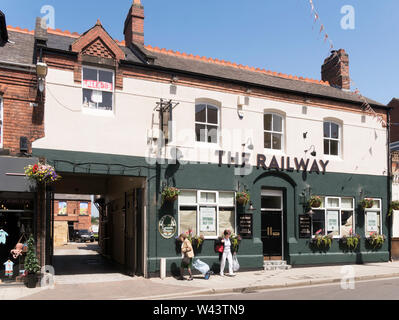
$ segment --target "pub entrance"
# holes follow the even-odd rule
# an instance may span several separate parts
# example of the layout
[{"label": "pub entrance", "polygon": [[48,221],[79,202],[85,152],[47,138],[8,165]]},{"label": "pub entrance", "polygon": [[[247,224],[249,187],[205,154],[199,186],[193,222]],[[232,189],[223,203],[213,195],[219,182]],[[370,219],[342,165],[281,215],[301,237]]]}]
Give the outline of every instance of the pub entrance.
[{"label": "pub entrance", "polygon": [[261,190],[261,238],[263,245],[263,250],[264,260],[282,260],[284,253],[283,243],[284,239],[283,224],[283,214],[284,210],[283,205],[283,192],[280,190]]}]

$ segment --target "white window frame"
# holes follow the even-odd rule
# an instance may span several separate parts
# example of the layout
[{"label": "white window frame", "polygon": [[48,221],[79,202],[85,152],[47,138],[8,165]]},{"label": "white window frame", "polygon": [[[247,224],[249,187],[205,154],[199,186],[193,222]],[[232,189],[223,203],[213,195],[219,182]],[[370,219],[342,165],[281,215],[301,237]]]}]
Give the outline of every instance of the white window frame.
[{"label": "white window frame", "polygon": [[[342,129],[342,124],[336,121],[328,119],[325,119],[323,122],[323,152],[324,156],[329,157],[337,158],[341,157],[341,149]],[[331,152],[331,146],[329,143],[329,153],[327,154],[325,153],[324,146],[324,141],[326,140],[333,141],[337,141],[338,143],[338,148],[337,146],[338,152],[338,154],[336,155],[332,155]],[[334,138],[331,137],[331,128],[331,124],[334,124],[338,126],[338,139]],[[330,123],[330,130],[329,135],[330,137],[324,137],[324,124],[326,123]]]},{"label": "white window frame", "polygon": [[[220,144],[220,119],[221,107],[218,106],[214,104],[205,102],[196,102],[194,108],[198,105],[205,105],[206,107],[205,120],[208,121],[208,115],[207,111],[208,107],[209,106],[213,107],[217,109],[217,124],[212,124],[212,123],[196,121],[195,116],[196,116],[195,108],[194,110],[195,113],[194,118],[195,122],[194,126],[195,138],[195,142],[196,144],[217,146]],[[197,140],[196,131],[196,124],[205,125],[206,129],[206,140],[204,141],[199,141]],[[210,126],[217,127],[217,141],[215,142],[208,142],[208,131],[207,127]]]},{"label": "white window frame", "polygon": [[379,215],[379,230],[380,228],[378,235],[382,235],[383,233],[382,214],[382,199],[378,198],[370,198],[375,202],[379,202],[379,208],[373,208],[365,208],[364,211],[365,216],[364,219],[364,227],[366,239],[367,238],[371,237],[370,236],[368,233],[367,228],[367,213],[370,212],[375,212],[377,211]]},{"label": "white window frame", "polygon": [[0,140],[0,149],[3,148],[4,132],[4,112],[3,97],[0,96],[0,135],[1,133]]},{"label": "white window frame", "polygon": [[[115,110],[115,80],[116,82],[115,74],[114,70],[105,68],[82,65],[81,77],[82,89],[82,109],[83,109],[85,113],[98,115],[99,114],[107,115],[114,114]],[[112,98],[112,109],[110,110],[105,110],[96,108],[92,108],[83,106],[83,90],[88,88],[83,87],[84,82],[83,75],[83,69],[89,69],[96,70],[97,72],[97,80],[98,78],[98,71],[102,71],[111,72],[112,74],[113,85]],[[109,92],[111,91],[106,91],[101,89],[96,91],[98,91],[104,92],[102,91]],[[94,89],[90,89],[88,90],[92,90]]]},{"label": "white window frame", "polygon": [[[205,239],[217,239],[220,235],[221,230],[219,230],[220,226],[219,225],[220,220],[219,217],[219,208],[227,208],[225,207],[234,208],[234,232],[237,233],[237,208],[235,200],[236,198],[236,192],[231,190],[217,190],[219,191],[211,190],[182,189],[181,192],[187,191],[191,192],[196,191],[197,203],[181,203],[180,197],[178,197],[178,235],[188,230],[181,230],[180,217],[180,207],[196,207],[196,221],[197,225],[196,230],[196,235],[200,236],[201,234],[199,226],[200,226],[200,207],[208,206],[209,207],[216,207],[216,236],[205,236]],[[219,193],[225,193],[233,193],[234,198],[234,202],[232,206],[220,205],[219,200]],[[216,203],[211,203],[202,202],[200,197],[201,193],[214,193],[216,196]]]},{"label": "white window frame", "polygon": [[[265,150],[276,152],[276,151],[283,152],[285,149],[285,116],[276,112],[265,111],[263,114],[263,146]],[[270,133],[272,137],[273,134],[277,134],[281,135],[281,149],[265,148],[265,141],[264,134],[266,133]],[[273,116],[277,116],[281,118],[282,125],[281,132],[275,131],[273,131]],[[272,117],[271,130],[266,130],[264,126],[264,119],[265,115],[272,115]],[[273,142],[271,139],[271,147],[273,147]]]},{"label": "white window frame", "polygon": [[[355,213],[355,201],[354,197],[346,196],[339,197],[337,196],[319,196],[323,199],[324,207],[315,208],[311,208],[318,211],[324,211],[324,234],[321,235],[327,235],[327,212],[330,210],[334,210],[339,212],[338,216],[338,220],[339,234],[333,236],[334,239],[338,239],[342,237],[341,228],[342,215],[342,211],[351,211],[353,212],[352,219],[352,233],[354,234],[356,233],[355,228],[356,228]],[[352,209],[343,208],[342,205],[342,201],[343,197],[345,199],[352,199]],[[339,203],[338,207],[329,207],[328,204],[328,199],[339,199]],[[312,226],[311,230],[312,234],[312,238],[315,238],[313,227],[313,220],[312,222]]]}]

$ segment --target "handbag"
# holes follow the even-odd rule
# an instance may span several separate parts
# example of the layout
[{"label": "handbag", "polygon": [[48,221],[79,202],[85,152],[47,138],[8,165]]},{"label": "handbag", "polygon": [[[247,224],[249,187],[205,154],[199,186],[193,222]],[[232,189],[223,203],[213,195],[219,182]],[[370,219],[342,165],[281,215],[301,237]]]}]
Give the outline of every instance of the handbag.
[{"label": "handbag", "polygon": [[223,253],[224,249],[224,245],[222,244],[217,244],[215,248],[215,251],[219,253]]},{"label": "handbag", "polygon": [[240,269],[240,266],[236,255],[234,255],[233,258],[233,264],[232,262],[233,271],[236,272]]},{"label": "handbag", "polygon": [[190,264],[190,259],[186,254],[182,260],[183,264],[187,266]]}]

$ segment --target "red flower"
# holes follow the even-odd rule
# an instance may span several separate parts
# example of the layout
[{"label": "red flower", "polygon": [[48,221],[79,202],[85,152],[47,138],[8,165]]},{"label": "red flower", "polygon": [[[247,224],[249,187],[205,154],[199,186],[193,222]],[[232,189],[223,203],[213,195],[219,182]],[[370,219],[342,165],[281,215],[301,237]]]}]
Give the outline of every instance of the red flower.
[{"label": "red flower", "polygon": [[32,169],[33,173],[36,173],[37,169],[38,171],[38,166],[39,165],[35,164]]}]

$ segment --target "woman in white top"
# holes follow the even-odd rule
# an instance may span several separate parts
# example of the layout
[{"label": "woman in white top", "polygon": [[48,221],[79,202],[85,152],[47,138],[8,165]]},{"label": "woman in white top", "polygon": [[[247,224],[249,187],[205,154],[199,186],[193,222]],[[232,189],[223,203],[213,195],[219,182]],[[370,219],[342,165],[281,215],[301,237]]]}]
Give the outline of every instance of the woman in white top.
[{"label": "woman in white top", "polygon": [[220,276],[224,276],[224,271],[225,267],[226,259],[228,260],[229,270],[229,275],[232,276],[236,276],[233,272],[233,261],[231,247],[231,242],[230,237],[231,233],[229,230],[225,230],[223,239],[221,241],[223,244],[224,248],[221,260],[220,272]]}]

